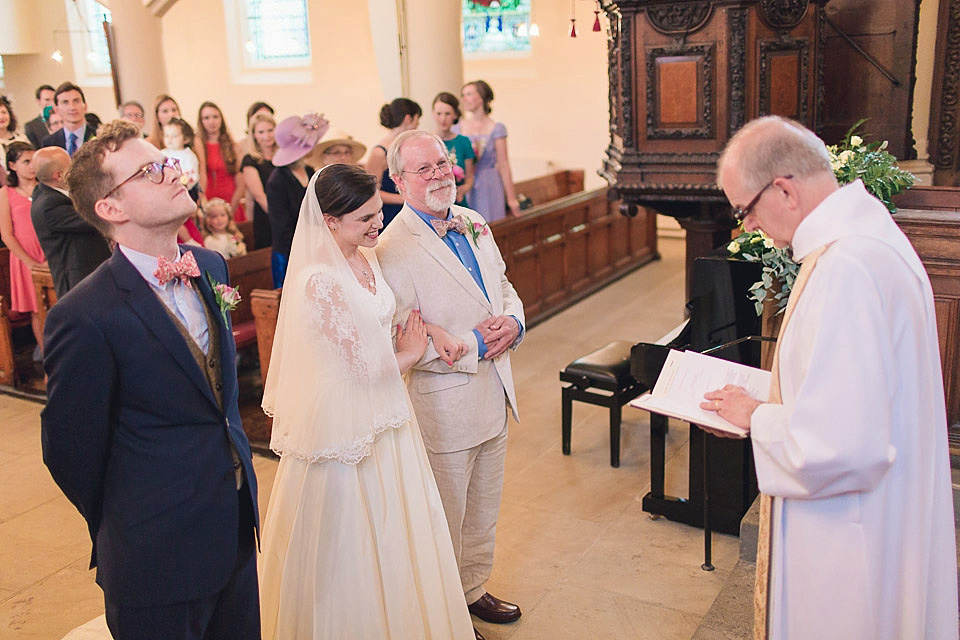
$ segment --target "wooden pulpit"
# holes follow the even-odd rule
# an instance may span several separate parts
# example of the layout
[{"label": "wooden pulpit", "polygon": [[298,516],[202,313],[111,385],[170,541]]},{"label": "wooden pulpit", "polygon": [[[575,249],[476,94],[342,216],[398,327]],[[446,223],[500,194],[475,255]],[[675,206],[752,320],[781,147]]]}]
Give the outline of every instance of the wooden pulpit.
[{"label": "wooden pulpit", "polygon": [[632,216],[643,206],[676,218],[686,231],[688,294],[693,261],[728,241],[735,224],[729,214],[729,205],[716,184],[715,164],[728,139],[746,122],[761,115],[776,114],[796,119],[816,132],[822,107],[823,7],[828,0],[600,0],[609,20],[609,83],[610,141],[601,173],[611,186],[612,197],[622,199],[621,212]]}]

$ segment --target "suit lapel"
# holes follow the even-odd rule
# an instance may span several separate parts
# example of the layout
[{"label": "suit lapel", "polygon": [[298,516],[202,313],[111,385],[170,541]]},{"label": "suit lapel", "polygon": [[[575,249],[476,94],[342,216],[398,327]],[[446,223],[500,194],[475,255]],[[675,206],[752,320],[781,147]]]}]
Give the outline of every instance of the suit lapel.
[{"label": "suit lapel", "polygon": [[190,350],[183,336],[163,308],[164,304],[140,274],[126,258],[119,249],[115,250],[110,262],[112,271],[119,288],[125,292],[125,301],[130,308],[163,346],[188,377],[202,390],[213,406],[219,408],[204,374]]},{"label": "suit lapel", "polygon": [[200,277],[193,279],[194,285],[199,292],[204,303],[210,311],[214,322],[218,323],[220,338],[220,356],[222,373],[225,382],[227,376],[227,366],[234,366],[234,354],[229,347],[233,341],[232,329],[224,323],[224,319],[212,288],[207,278],[208,271],[203,263],[207,260],[202,254],[193,251],[185,246],[185,250],[190,251],[197,260],[201,273]]},{"label": "suit lapel", "polygon": [[[490,309],[491,303],[455,254],[419,216],[405,204],[399,216],[412,234],[416,236],[419,244],[425,252],[440,264],[457,282],[467,292],[479,302]],[[482,260],[474,246],[475,254],[482,273]],[[481,274],[484,284],[488,285],[488,279]]]}]

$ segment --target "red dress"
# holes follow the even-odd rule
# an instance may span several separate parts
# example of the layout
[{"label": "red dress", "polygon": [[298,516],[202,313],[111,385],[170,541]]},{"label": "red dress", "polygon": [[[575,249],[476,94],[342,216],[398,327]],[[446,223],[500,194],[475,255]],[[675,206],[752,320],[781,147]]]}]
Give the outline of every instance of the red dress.
[{"label": "red dress", "polygon": [[[207,187],[205,194],[207,200],[218,197],[230,204],[234,194],[236,186],[234,175],[229,172],[222,155],[219,142],[205,142]],[[245,221],[245,213],[242,207],[237,207],[237,210],[233,212],[234,219],[237,223]]]},{"label": "red dress", "polygon": [[[30,216],[31,200],[12,187],[6,186],[6,194],[9,202],[14,236],[24,250],[34,261],[43,262],[45,258]],[[34,312],[38,310],[35,292],[30,268],[11,251],[9,260],[10,270],[11,310],[24,313]]]}]

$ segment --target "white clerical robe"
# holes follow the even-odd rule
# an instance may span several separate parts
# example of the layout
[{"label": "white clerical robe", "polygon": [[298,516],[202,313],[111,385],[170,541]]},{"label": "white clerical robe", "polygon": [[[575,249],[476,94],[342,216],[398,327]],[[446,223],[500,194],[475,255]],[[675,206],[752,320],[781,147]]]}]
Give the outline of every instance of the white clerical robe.
[{"label": "white clerical robe", "polygon": [[781,339],[779,362],[782,404],[761,404],[751,419],[751,434],[760,490],[774,497],[770,595],[770,637],[815,640],[958,638],[957,564],[944,397],[931,286],[920,260],[885,208],[856,181],[833,193],[800,224],[791,243],[797,260],[824,245],[831,244],[817,262]]}]

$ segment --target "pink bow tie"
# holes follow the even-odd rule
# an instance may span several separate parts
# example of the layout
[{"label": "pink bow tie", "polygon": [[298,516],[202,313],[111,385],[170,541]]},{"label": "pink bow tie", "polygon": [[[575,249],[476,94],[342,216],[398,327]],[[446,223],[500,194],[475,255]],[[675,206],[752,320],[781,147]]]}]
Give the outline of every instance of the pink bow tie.
[{"label": "pink bow tie", "polygon": [[465,235],[469,225],[462,215],[458,215],[449,220],[431,219],[431,223],[440,238],[443,238],[449,230]]},{"label": "pink bow tie", "polygon": [[179,279],[183,282],[189,285],[189,277],[200,277],[200,271],[192,252],[187,251],[181,257],[179,261],[175,262],[171,262],[162,256],[158,257],[158,267],[153,275],[155,276],[162,287],[172,280]]}]

